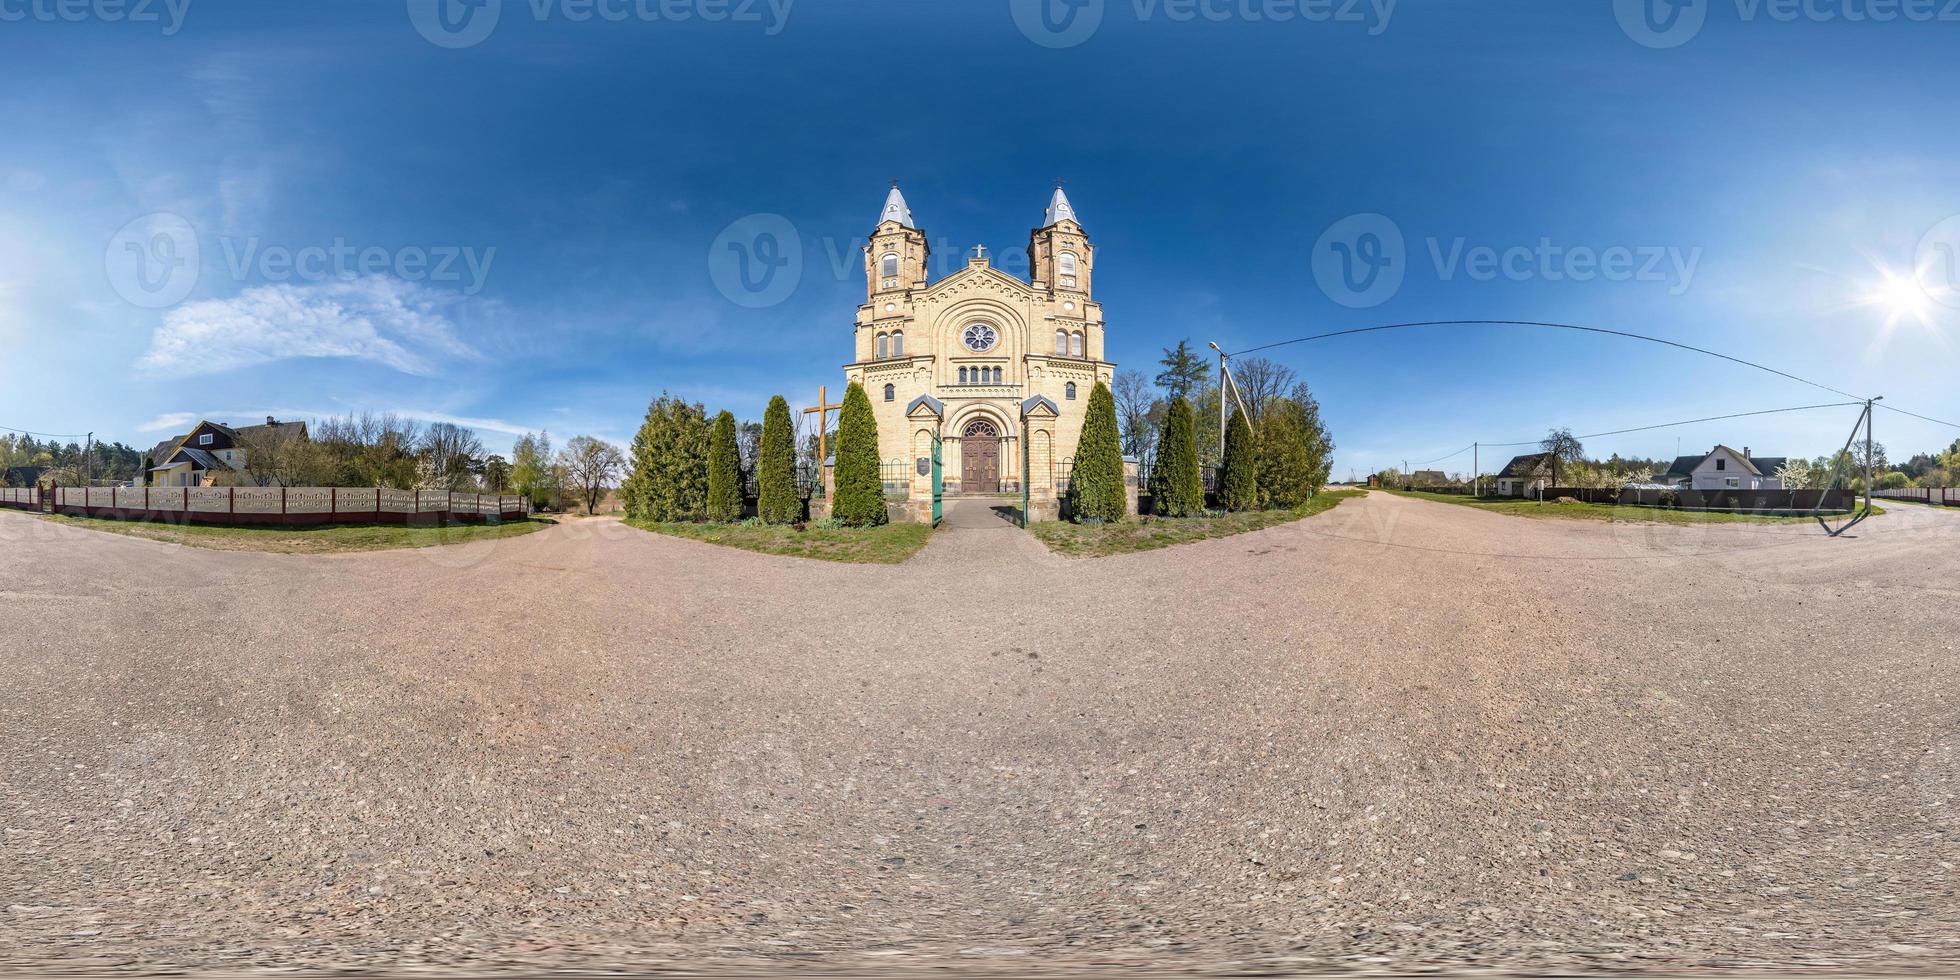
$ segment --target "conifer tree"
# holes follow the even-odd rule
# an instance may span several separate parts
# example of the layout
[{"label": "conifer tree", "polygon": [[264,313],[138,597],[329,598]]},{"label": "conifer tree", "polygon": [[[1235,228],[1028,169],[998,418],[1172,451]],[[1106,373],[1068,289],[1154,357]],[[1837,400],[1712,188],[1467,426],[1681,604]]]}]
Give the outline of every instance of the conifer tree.
[{"label": "conifer tree", "polygon": [[1219,479],[1219,492],[1221,504],[1228,512],[1245,512],[1259,509],[1260,496],[1258,486],[1259,451],[1254,433],[1243,412],[1235,409],[1228,425],[1223,459]]},{"label": "conifer tree", "polygon": [[629,519],[671,522],[700,520],[707,512],[709,427],[703,406],[687,403],[664,392],[650,405],[642,426],[634,438],[631,464],[632,470],[620,491]]},{"label": "conifer tree", "polygon": [[1171,400],[1152,473],[1153,504],[1155,512],[1161,516],[1186,517],[1202,513],[1204,508],[1204,493],[1197,455],[1192,407],[1187,399],[1178,397]]},{"label": "conifer tree", "polygon": [[831,515],[838,522],[854,527],[870,527],[886,523],[887,517],[880,466],[877,425],[871,403],[861,384],[854,381],[848,386],[839,416],[834,480],[835,492]]},{"label": "conifer tree", "polygon": [[1088,520],[1113,521],[1122,519],[1128,511],[1124,465],[1113,397],[1108,387],[1098,380],[1090,395],[1070,477],[1068,501],[1071,518],[1077,522]]},{"label": "conifer tree", "polygon": [[732,413],[723,410],[715,418],[708,459],[708,488],[707,519],[713,522],[730,523],[741,519],[743,508],[743,477],[736,435],[736,422]]},{"label": "conifer tree", "polygon": [[802,504],[797,492],[795,476],[795,435],[789,407],[785,399],[779,395],[772,398],[765,413],[758,455],[758,516],[761,521],[771,524],[792,524],[801,517]]},{"label": "conifer tree", "polygon": [[1315,463],[1304,411],[1297,403],[1287,400],[1276,404],[1268,411],[1262,424],[1259,481],[1260,494],[1268,508],[1289,509],[1303,505],[1312,496]]}]

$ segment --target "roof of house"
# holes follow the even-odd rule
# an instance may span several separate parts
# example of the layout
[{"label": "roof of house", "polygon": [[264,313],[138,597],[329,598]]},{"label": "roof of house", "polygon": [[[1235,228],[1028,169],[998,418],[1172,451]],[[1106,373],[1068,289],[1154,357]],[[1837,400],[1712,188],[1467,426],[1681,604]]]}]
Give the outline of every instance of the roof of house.
[{"label": "roof of house", "polygon": [[1719,444],[1707,453],[1677,457],[1662,477],[1689,477],[1703,463],[1718,452],[1725,451],[1742,461],[1746,470],[1755,475],[1773,475],[1788,463],[1787,457],[1751,456]]},{"label": "roof of house", "polygon": [[266,423],[257,425],[234,427],[206,420],[202,420],[183,435],[169,438],[157,444],[149,453],[153,468],[164,468],[177,449],[185,445],[193,434],[206,427],[226,433],[235,444],[242,437],[249,440],[265,433],[283,438],[307,438],[306,422],[297,420],[280,422],[268,415]]},{"label": "roof of house", "polygon": [[1497,475],[1501,478],[1523,478],[1539,475],[1539,471],[1543,469],[1549,453],[1540,453],[1515,456]]},{"label": "roof of house", "polygon": [[1413,481],[1428,481],[1434,483],[1441,483],[1448,482],[1448,477],[1443,471],[1435,470],[1418,470],[1409,475]]}]

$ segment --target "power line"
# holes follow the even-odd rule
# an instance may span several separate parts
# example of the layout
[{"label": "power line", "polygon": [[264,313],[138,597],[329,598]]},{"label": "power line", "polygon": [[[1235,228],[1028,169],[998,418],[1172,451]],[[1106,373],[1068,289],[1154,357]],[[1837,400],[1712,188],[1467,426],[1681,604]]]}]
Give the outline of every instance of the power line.
[{"label": "power line", "polygon": [[0,426],[0,430],[10,431],[27,435],[51,438],[73,438],[77,439],[90,437],[91,433],[81,433],[61,434],[40,432],[4,426]]},{"label": "power line", "polygon": [[[1575,439],[1588,439],[1716,421],[1775,414],[1831,408],[1860,407],[1865,403],[1861,400],[1854,402],[1830,403],[1736,413],[1726,415],[1635,427],[1597,433],[1574,435]],[[1509,448],[1541,445],[1543,440],[1529,440],[1525,441],[1500,443],[1481,442],[1476,445],[1491,448]]]},{"label": "power line", "polygon": [[1660,338],[1623,331],[1566,323],[1538,321],[1482,319],[1478,320],[1437,320],[1387,324],[1335,331],[1266,344],[1231,353],[1227,356],[1236,356],[1303,342],[1382,331],[1435,326],[1466,325],[1501,325],[1551,328],[1616,336],[1659,344],[1718,358],[1770,373],[1848,398],[1865,401],[1863,397],[1751,361],[1702,348]]},{"label": "power line", "polygon": [[1960,424],[1915,413],[1881,402],[1874,403],[1879,407],[1925,421],[1954,428],[1960,430]]},{"label": "power line", "polygon": [[1418,463],[1414,465],[1421,466],[1425,466],[1455,458],[1472,449],[1475,444],[1467,445],[1457,451],[1435,459]]}]

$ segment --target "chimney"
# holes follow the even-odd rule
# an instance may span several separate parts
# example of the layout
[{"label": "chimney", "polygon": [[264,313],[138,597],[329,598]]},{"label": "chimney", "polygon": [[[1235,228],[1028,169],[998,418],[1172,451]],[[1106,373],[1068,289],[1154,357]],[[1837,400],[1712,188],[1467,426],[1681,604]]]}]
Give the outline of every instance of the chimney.
[{"label": "chimney", "polygon": [[1751,451],[1749,446],[1743,447],[1742,456],[1746,459],[1751,459]]},{"label": "chimney", "polygon": [[[276,426],[279,424],[274,416],[267,415],[266,420],[266,424],[269,426]],[[1745,454],[1746,456],[1746,449]]]}]

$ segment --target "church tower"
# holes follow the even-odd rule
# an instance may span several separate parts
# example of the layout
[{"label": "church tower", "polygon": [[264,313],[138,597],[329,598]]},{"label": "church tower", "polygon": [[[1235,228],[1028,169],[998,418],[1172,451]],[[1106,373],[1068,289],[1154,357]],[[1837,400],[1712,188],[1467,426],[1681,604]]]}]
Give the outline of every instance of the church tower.
[{"label": "church tower", "polygon": [[1045,213],[1043,227],[1032,231],[1028,251],[1030,274],[1036,289],[1045,289],[1055,296],[1070,295],[1079,302],[1085,302],[1090,298],[1093,261],[1093,249],[1062,187],[1057,185]]},{"label": "church tower", "polygon": [[894,180],[865,253],[869,302],[876,306],[883,295],[924,288],[927,283],[927,261],[930,251],[924,233],[917,227],[910,208],[900,190]]}]

